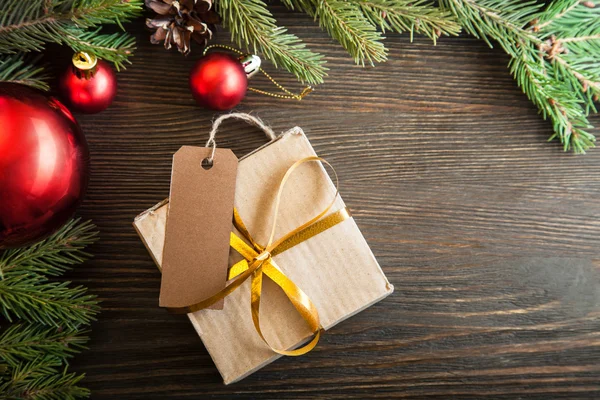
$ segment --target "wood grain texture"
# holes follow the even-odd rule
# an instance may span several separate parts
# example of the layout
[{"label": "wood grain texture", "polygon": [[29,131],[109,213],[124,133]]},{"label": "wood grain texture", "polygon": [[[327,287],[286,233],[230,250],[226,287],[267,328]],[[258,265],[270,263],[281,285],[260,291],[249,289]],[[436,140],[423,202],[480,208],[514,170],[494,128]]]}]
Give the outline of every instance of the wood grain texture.
[{"label": "wood grain texture", "polygon": [[[203,145],[214,113],[195,107],[187,86],[188,71],[201,54],[197,51],[187,58],[148,43],[142,20],[132,25],[140,43],[131,67],[119,74],[119,93],[115,104],[102,114],[77,116],[89,140],[92,156],[91,187],[79,215],[92,219],[101,229],[101,241],[91,249],[96,256],[70,276],[102,298],[104,311],[93,327],[91,349],[76,360],[75,369],[87,372],[86,384],[93,390],[92,399],[251,399],[448,398],[465,399],[599,399],[600,393],[600,148],[582,157],[562,152],[558,143],[546,143],[552,129],[522,93],[507,70],[508,57],[471,37],[443,38],[435,48],[423,37],[410,43],[406,35],[389,35],[390,63],[367,69],[356,67],[342,49],[306,17],[275,8],[279,21],[327,56],[330,73],[328,81],[302,102],[285,102],[250,93],[239,109],[259,114],[279,132],[298,124],[304,129],[317,152],[331,162],[339,173],[343,196],[396,291],[391,297],[327,332],[317,349],[304,357],[282,359],[239,383],[226,387],[187,318],[169,314],[157,306],[161,276],[131,225],[134,216],[168,196],[171,156],[181,145]],[[243,155],[265,141],[255,128],[227,122],[217,141]]]}]

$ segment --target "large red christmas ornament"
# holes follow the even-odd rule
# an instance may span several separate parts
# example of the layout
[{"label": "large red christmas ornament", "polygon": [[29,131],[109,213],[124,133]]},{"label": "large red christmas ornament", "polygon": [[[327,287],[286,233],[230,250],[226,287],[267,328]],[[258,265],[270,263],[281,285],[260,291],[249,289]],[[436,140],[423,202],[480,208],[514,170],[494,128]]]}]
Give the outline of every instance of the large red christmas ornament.
[{"label": "large red christmas ornament", "polygon": [[17,84],[0,83],[0,248],[17,247],[42,239],[60,227],[71,217],[82,198],[87,187],[89,154],[86,140],[74,118],[66,107],[56,100],[39,91]]},{"label": "large red christmas ornament", "polygon": [[211,52],[199,60],[192,69],[190,75],[190,88],[195,99],[201,106],[215,110],[228,110],[239,104],[244,97],[248,86],[248,77],[243,64],[243,60],[239,60],[229,54],[221,52]]},{"label": "large red christmas ornament", "polygon": [[112,103],[117,91],[117,80],[115,74],[109,64],[101,60],[98,60],[95,56],[81,52],[73,55],[73,65],[61,76],[59,85],[62,96],[67,103],[72,107],[77,110],[84,113],[96,113],[104,110]]}]

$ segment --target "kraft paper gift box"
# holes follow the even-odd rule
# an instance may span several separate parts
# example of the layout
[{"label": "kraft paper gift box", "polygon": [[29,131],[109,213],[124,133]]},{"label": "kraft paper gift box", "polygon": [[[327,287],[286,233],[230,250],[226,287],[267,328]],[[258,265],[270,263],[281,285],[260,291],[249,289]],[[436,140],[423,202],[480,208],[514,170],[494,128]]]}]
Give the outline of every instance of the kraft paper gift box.
[{"label": "kraft paper gift box", "polygon": [[[393,293],[393,287],[386,278],[353,218],[350,218],[279,254],[273,258],[279,268],[308,295],[318,310],[322,327],[326,330]],[[210,354],[226,385],[236,382],[279,358],[260,338],[253,326],[250,303],[250,279],[225,299],[223,310],[204,309],[187,315]],[[252,236],[261,245],[267,242],[273,220],[273,207],[277,191],[284,174],[293,163],[303,158],[316,155],[308,140],[300,128],[294,128],[242,158],[239,163],[234,204]],[[310,162],[301,166],[290,177],[284,190],[278,217],[276,238],[289,232],[316,215],[328,205],[337,191],[321,163]],[[270,344],[275,348],[288,349],[296,348],[313,336],[306,323],[293,307],[281,289],[264,277],[261,305],[261,327]],[[168,212],[168,199],[137,216],[134,226],[159,268],[162,260],[166,220]],[[330,212],[345,208],[343,200],[338,196]],[[242,258],[232,251],[230,258],[230,265]]]}]

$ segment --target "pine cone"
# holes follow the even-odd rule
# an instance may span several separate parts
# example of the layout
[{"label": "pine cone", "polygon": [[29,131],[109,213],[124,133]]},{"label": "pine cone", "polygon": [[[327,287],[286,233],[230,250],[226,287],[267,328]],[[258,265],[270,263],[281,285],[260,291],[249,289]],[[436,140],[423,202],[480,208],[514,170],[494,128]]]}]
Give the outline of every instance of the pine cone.
[{"label": "pine cone", "polygon": [[185,55],[189,54],[191,50],[190,43],[191,38],[204,46],[212,38],[212,34],[215,29],[215,24],[220,22],[218,16],[212,9],[212,0],[145,0],[146,6],[153,10],[159,15],[155,18],[146,20],[146,24],[149,28],[157,30],[150,37],[151,43],[157,44],[164,40],[165,49],[170,49],[174,43],[180,52]]}]

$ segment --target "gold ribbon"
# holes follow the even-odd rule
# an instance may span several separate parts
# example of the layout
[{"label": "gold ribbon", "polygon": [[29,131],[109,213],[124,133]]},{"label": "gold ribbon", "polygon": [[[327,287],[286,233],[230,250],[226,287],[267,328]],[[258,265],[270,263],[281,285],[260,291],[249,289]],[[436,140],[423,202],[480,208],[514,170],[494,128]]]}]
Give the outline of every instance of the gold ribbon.
[{"label": "gold ribbon", "polygon": [[[316,156],[310,156],[302,159],[294,163],[287,171],[281,181],[275,202],[273,222],[269,239],[266,246],[262,246],[255,241],[244,224],[236,209],[234,209],[233,222],[241,237],[232,232],[230,236],[230,246],[245,258],[232,266],[229,271],[229,284],[226,288],[212,296],[200,302],[190,306],[178,308],[169,308],[170,312],[181,313],[190,313],[206,308],[227,296],[243,284],[247,279],[251,277],[251,305],[252,317],[255,329],[264,342],[275,352],[283,355],[294,356],[305,354],[314,348],[319,340],[321,329],[318,312],[311,300],[300,288],[281,271],[272,258],[294,246],[303,242],[349,218],[351,213],[345,208],[324,217],[334,204],[338,194],[338,177],[332,166],[325,160]],[[297,167],[304,163],[319,161],[327,165],[333,170],[336,183],[336,192],[328,206],[313,218],[280,238],[274,241],[277,218],[284,186]],[[264,336],[260,326],[260,305],[263,273],[282,289],[292,304],[308,325],[313,333],[313,338],[305,345],[295,350],[277,349],[270,345]]]}]

